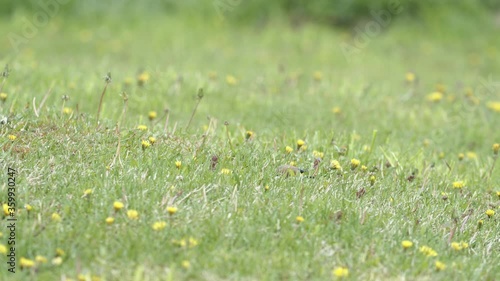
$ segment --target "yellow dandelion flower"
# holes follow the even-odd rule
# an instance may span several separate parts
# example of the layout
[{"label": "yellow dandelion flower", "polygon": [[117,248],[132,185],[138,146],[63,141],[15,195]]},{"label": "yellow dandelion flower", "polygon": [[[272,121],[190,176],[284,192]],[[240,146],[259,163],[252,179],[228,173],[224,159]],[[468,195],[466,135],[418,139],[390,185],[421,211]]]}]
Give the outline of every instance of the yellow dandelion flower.
[{"label": "yellow dandelion flower", "polygon": [[51,216],[52,221],[56,222],[60,222],[62,220],[61,216],[57,213],[53,213]]},{"label": "yellow dandelion flower", "polygon": [[463,181],[456,181],[454,182],[453,182],[452,186],[454,186],[452,187],[456,189],[460,189],[464,188],[465,185]]},{"label": "yellow dandelion flower", "polygon": [[298,139],[297,142],[297,149],[300,149],[305,143],[302,139]]},{"label": "yellow dandelion flower", "polygon": [[3,102],[5,102],[8,96],[7,93],[2,93],[4,92],[0,93],[0,100]]},{"label": "yellow dandelion flower", "polygon": [[139,215],[138,211],[131,209],[132,210],[128,210],[127,213],[128,218],[132,220],[137,220],[139,216]]},{"label": "yellow dandelion flower", "polygon": [[143,131],[147,130],[149,128],[145,125],[138,125],[137,128],[138,130]]},{"label": "yellow dandelion flower", "polygon": [[25,207],[26,211],[30,212],[31,210],[32,212],[33,208],[31,205],[27,204],[25,204]]},{"label": "yellow dandelion flower", "polygon": [[499,153],[500,149],[500,143],[495,143],[494,145],[493,143],[492,149],[494,154],[497,155]]},{"label": "yellow dandelion flower", "polygon": [[340,161],[334,160],[333,159],[330,163],[330,167],[334,170],[342,170],[342,168],[339,162]]},{"label": "yellow dandelion flower", "polygon": [[63,261],[62,257],[56,257],[52,259],[51,263],[56,266],[57,266],[61,265]]},{"label": "yellow dandelion flower", "polygon": [[500,191],[497,191],[496,194],[499,198],[500,200]]},{"label": "yellow dandelion flower", "polygon": [[85,197],[86,196],[90,196],[93,192],[93,190],[91,189],[86,189],[84,192],[83,196]]},{"label": "yellow dandelion flower", "polygon": [[313,156],[316,158],[320,158],[321,160],[324,156],[324,153],[319,151],[314,150],[313,152]]},{"label": "yellow dandelion flower", "polygon": [[148,138],[148,140],[152,146],[156,141],[156,138],[152,136]]},{"label": "yellow dandelion flower", "polygon": [[293,148],[289,146],[286,146],[285,149],[286,152],[289,153],[293,152]]},{"label": "yellow dandelion flower", "polygon": [[445,270],[446,266],[443,262],[437,261],[435,263],[435,267],[437,271],[440,271]]},{"label": "yellow dandelion flower", "polygon": [[116,201],[113,203],[113,207],[115,211],[117,211],[121,210],[124,206],[124,204],[122,202]]},{"label": "yellow dandelion flower", "polygon": [[151,143],[147,140],[142,140],[141,143],[142,148],[145,149],[149,148],[151,145]]},{"label": "yellow dandelion flower", "polygon": [[484,222],[481,218],[478,222],[478,228],[481,228]]},{"label": "yellow dandelion flower", "polygon": [[7,250],[8,251],[6,246],[2,244],[0,244],[0,254],[5,255],[7,254]]},{"label": "yellow dandelion flower", "polygon": [[22,269],[23,268],[31,268],[35,266],[35,262],[32,260],[22,257],[21,257],[19,262]]},{"label": "yellow dandelion flower", "polygon": [[342,111],[340,107],[336,106],[332,108],[332,113],[336,114],[337,115],[341,113],[342,113]]},{"label": "yellow dandelion flower", "polygon": [[408,83],[412,83],[415,82],[416,78],[416,77],[415,73],[411,72],[407,72],[405,76],[405,78]]},{"label": "yellow dandelion flower", "polygon": [[268,191],[270,187],[268,186],[270,185],[265,185],[264,188],[267,192]]},{"label": "yellow dandelion flower", "polygon": [[466,153],[466,157],[469,159],[477,159],[477,154],[474,152],[470,152],[470,151]]},{"label": "yellow dandelion flower", "polygon": [[68,107],[64,107],[63,109],[63,113],[66,115],[69,115],[73,113],[73,110],[72,109]]},{"label": "yellow dandelion flower", "polygon": [[307,150],[307,145],[304,145],[300,147],[300,150],[303,151]]},{"label": "yellow dandelion flower", "polygon": [[180,161],[175,161],[175,165],[177,169],[180,169],[182,165],[182,162]]},{"label": "yellow dandelion flower", "polygon": [[298,223],[302,223],[305,219],[301,216],[297,216],[296,218],[296,222]]},{"label": "yellow dandelion flower", "polygon": [[369,178],[370,184],[373,185],[374,185],[374,184],[376,180],[376,179],[375,175],[371,175]]},{"label": "yellow dandelion flower", "polygon": [[361,166],[361,170],[363,171],[367,171],[368,168],[366,167],[368,166],[362,165]]},{"label": "yellow dandelion flower", "polygon": [[444,152],[440,152],[438,155],[439,160],[440,159],[444,159],[445,157],[445,153]]},{"label": "yellow dandelion flower", "polygon": [[232,86],[238,84],[238,81],[235,77],[231,75],[227,75],[226,78],[226,82],[227,84]]},{"label": "yellow dandelion flower", "polygon": [[405,249],[411,248],[413,246],[413,242],[408,240],[405,240],[401,242],[402,247]]},{"label": "yellow dandelion flower", "polygon": [[188,240],[189,244],[189,248],[193,248],[197,246],[199,244],[198,240],[194,239],[196,238],[191,237],[190,236]]},{"label": "yellow dandelion flower", "polygon": [[450,245],[452,249],[457,250],[457,251],[462,250],[462,247],[460,243],[456,242],[452,242]]},{"label": "yellow dandelion flower", "polygon": [[47,258],[43,256],[39,255],[38,254],[35,258],[35,261],[40,264],[44,263],[42,264],[44,264],[48,262]]},{"label": "yellow dandelion flower", "polygon": [[419,248],[419,251],[425,255],[429,257],[434,257],[438,255],[436,251],[430,247],[426,246],[423,246]]},{"label": "yellow dandelion flower", "polygon": [[148,115],[149,120],[153,120],[156,119],[157,115],[157,112],[155,111],[150,111],[148,114]]},{"label": "yellow dandelion flower", "polygon": [[114,223],[115,219],[112,217],[107,217],[105,220],[106,224],[110,225]]},{"label": "yellow dandelion flower", "polygon": [[150,77],[149,73],[145,72],[143,72],[138,75],[137,80],[139,86],[143,86],[145,83],[149,81]]},{"label": "yellow dandelion flower", "polygon": [[352,160],[351,158],[351,170],[353,170],[357,168],[361,163],[361,161],[357,159],[353,158]]},{"label": "yellow dandelion flower", "polygon": [[224,175],[228,175],[232,174],[232,171],[226,168],[222,168],[220,173]]},{"label": "yellow dandelion flower", "polygon": [[3,211],[5,216],[8,216],[12,213],[10,213],[8,204],[5,204],[4,202],[3,207]]},{"label": "yellow dandelion flower", "polygon": [[349,274],[348,268],[344,267],[336,267],[332,272],[332,274],[336,277],[340,278],[347,277]]},{"label": "yellow dandelion flower", "polygon": [[190,262],[187,260],[183,260],[181,264],[182,267],[186,269],[189,269],[191,266]]},{"label": "yellow dandelion flower", "polygon": [[428,94],[426,97],[427,100],[431,102],[438,102],[442,100],[443,98],[443,93],[441,92],[435,92]]},{"label": "yellow dandelion flower", "polygon": [[167,224],[165,223],[167,222],[161,221],[157,221],[159,222],[155,222],[152,226],[153,230],[158,231],[159,231],[165,228]]},{"label": "yellow dandelion flower", "polygon": [[8,135],[8,139],[12,141],[15,141],[17,138],[17,136],[13,135]]},{"label": "yellow dandelion flower", "polygon": [[461,161],[465,158],[465,155],[463,153],[459,153],[458,156],[458,160]]},{"label": "yellow dandelion flower", "polygon": [[168,208],[167,206],[167,212],[171,215],[175,214],[178,210],[178,208],[173,206],[169,206]]},{"label": "yellow dandelion flower", "polygon": [[315,81],[321,81],[323,77],[323,76],[322,72],[318,71],[316,71],[313,73],[313,77]]},{"label": "yellow dandelion flower", "polygon": [[491,101],[487,103],[487,107],[491,110],[495,112],[500,112],[500,102],[498,101]]},{"label": "yellow dandelion flower", "polygon": [[250,131],[246,131],[245,137],[247,140],[252,138],[254,136],[254,132]]},{"label": "yellow dandelion flower", "polygon": [[490,209],[488,209],[485,213],[490,219],[493,215],[494,217],[495,211],[491,209]]}]

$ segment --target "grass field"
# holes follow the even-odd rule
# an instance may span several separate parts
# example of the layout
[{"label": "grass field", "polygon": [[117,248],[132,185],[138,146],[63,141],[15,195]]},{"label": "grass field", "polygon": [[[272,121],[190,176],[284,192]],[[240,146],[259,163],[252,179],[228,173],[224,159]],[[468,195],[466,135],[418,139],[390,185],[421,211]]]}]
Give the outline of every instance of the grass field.
[{"label": "grass field", "polygon": [[[16,273],[9,273],[8,257],[1,260],[0,280],[465,280],[500,280],[498,269],[500,262],[500,168],[497,162],[500,138],[500,37],[494,24],[461,25],[444,28],[435,22],[432,30],[420,23],[395,21],[365,42],[353,56],[346,57],[340,46],[353,43],[353,30],[337,30],[308,23],[295,28],[279,17],[266,25],[242,25],[227,21],[178,16],[143,19],[133,17],[87,20],[55,17],[15,51],[7,37],[0,38],[0,66],[9,64],[9,77],[2,77],[1,94],[2,204],[14,198]],[[0,20],[0,34],[22,33],[24,13]],[[9,208],[4,205],[0,253],[10,254]],[[283,164],[305,169],[304,174],[276,171]]]}]

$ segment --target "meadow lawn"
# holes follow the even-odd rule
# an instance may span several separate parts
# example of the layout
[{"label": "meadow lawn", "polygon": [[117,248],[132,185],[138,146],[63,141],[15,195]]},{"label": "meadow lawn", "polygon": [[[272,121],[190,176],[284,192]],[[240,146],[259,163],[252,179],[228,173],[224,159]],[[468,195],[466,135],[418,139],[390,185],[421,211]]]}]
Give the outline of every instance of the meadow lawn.
[{"label": "meadow lawn", "polygon": [[[0,70],[8,63],[8,77],[1,77],[0,113],[3,121],[0,127],[2,175],[0,203],[8,203],[9,178],[15,178],[15,218],[16,274],[8,272],[7,258],[1,258],[0,280],[460,280],[500,280],[500,166],[497,162],[500,139],[500,39],[497,27],[488,25],[470,28],[452,27],[430,29],[422,23],[395,21],[375,36],[369,36],[352,56],[344,56],[341,46],[353,43],[350,31],[306,23],[296,27],[279,17],[264,25],[243,25],[232,22],[180,16],[141,18],[134,16],[101,20],[54,18],[15,51],[6,35],[0,38]],[[14,15],[8,19],[0,19],[0,34],[22,33],[22,15]],[[4,206],[0,252],[9,254],[8,209]],[[276,172],[281,165],[291,165],[305,169],[303,174]],[[17,171],[9,176],[8,168]]]}]

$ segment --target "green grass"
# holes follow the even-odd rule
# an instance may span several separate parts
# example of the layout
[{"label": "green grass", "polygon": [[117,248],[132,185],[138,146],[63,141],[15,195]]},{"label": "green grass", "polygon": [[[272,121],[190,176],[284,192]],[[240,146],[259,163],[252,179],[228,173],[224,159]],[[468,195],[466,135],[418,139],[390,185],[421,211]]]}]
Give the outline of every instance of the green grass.
[{"label": "green grass", "polygon": [[[498,248],[500,175],[491,145],[500,142],[499,113],[487,107],[488,102],[498,101],[498,96],[481,88],[479,77],[500,79],[498,44],[493,26],[481,25],[481,35],[469,30],[455,36],[452,27],[427,30],[425,25],[396,20],[388,30],[373,38],[355,59],[347,62],[339,47],[341,42],[350,42],[347,32],[307,24],[295,29],[279,18],[266,27],[175,16],[166,18],[93,21],[53,19],[18,53],[13,53],[6,38],[0,38],[1,64],[9,64],[11,72],[2,90],[9,95],[1,108],[2,115],[9,117],[10,123],[1,126],[2,168],[1,201],[7,202],[7,168],[16,168],[18,218],[16,234],[17,258],[47,257],[49,263],[22,270],[18,263],[16,275],[9,274],[3,260],[0,280],[75,280],[79,274],[97,276],[104,280],[333,280],[332,270],[340,266],[349,268],[348,280],[497,280]],[[277,166],[292,163],[307,170],[303,175],[287,177],[276,175]],[[96,129],[97,108],[108,70],[113,77],[105,96],[99,125]],[[1,34],[19,30],[22,14],[0,24]],[[430,102],[426,96],[435,90],[437,83],[447,86],[442,101]],[[199,87],[204,89],[204,96],[187,130]],[[151,76],[144,86],[137,85],[137,75],[142,69]],[[421,246],[433,247],[438,257],[427,257],[418,251]],[[417,74],[418,83],[409,86],[404,77],[409,70]],[[58,247],[65,252],[60,265],[51,264]],[[455,252],[449,244],[464,241],[469,247]],[[144,150],[140,143],[153,135],[157,142]],[[324,153],[316,173],[313,150]],[[38,108],[48,89],[52,89],[37,117],[32,102]],[[168,223],[165,229],[154,231],[152,225],[160,220]],[[330,160],[339,160],[343,171],[331,170]],[[139,220],[128,219],[127,210],[138,210]],[[447,264],[444,272],[434,269],[437,260]],[[350,169],[352,158],[361,160],[362,167]],[[121,118],[124,106],[122,91],[128,95],[126,114]],[[306,150],[296,150],[298,138],[305,141]],[[114,212],[114,201],[124,202],[124,209]],[[413,247],[403,251],[402,240],[413,241]],[[236,86],[226,83],[227,74],[237,78]],[[164,131],[165,109],[169,109],[169,125]],[[453,189],[455,181],[465,181],[465,188]],[[158,112],[156,120],[148,121],[148,111]],[[490,208],[498,213],[489,219],[484,212]],[[2,226],[2,245],[6,245],[7,230]],[[198,244],[178,245],[192,237]],[[166,207],[175,206],[179,210],[171,216]],[[108,216],[116,218],[112,226],[104,223]],[[54,212],[62,217],[59,223],[51,219]],[[72,114],[63,114],[62,107],[72,108]],[[468,97],[466,87],[478,90]],[[246,140],[247,130],[254,132],[253,138]],[[321,80],[313,78],[316,71],[322,72]],[[23,207],[26,203],[34,208],[29,213]],[[83,196],[86,189],[92,189],[91,196]],[[149,127],[144,131],[136,129],[141,124]],[[63,105],[62,94],[71,97]],[[285,153],[285,146],[293,147],[293,152]]]}]

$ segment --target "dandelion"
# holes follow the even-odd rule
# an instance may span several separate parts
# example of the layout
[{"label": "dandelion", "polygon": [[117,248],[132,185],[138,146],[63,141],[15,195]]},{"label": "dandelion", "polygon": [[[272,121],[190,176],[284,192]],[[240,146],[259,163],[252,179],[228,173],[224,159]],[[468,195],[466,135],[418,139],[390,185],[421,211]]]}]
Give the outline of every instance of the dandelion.
[{"label": "dandelion", "polygon": [[492,148],[494,155],[498,155],[498,154],[500,150],[500,143],[494,143],[492,147]]},{"label": "dandelion", "polygon": [[467,158],[470,159],[477,159],[477,154],[474,152],[470,152],[470,151],[466,153]]},{"label": "dandelion", "polygon": [[462,181],[454,181],[452,185],[454,189],[462,189],[464,186],[464,182]]},{"label": "dandelion", "polygon": [[268,191],[270,187],[268,186],[270,185],[265,185],[264,189],[267,191]]},{"label": "dandelion", "polygon": [[303,145],[304,147],[305,142],[301,139],[297,140],[297,149],[300,149]]},{"label": "dandelion", "polygon": [[145,83],[149,81],[150,77],[149,73],[145,72],[143,72],[138,75],[137,80],[139,86],[143,86]]},{"label": "dandelion", "polygon": [[187,260],[183,260],[181,264],[182,267],[186,269],[189,269],[191,266],[190,262]]},{"label": "dandelion", "polygon": [[428,94],[426,97],[427,100],[431,102],[438,102],[442,100],[443,98],[443,93],[441,92],[435,92]]},{"label": "dandelion", "polygon": [[47,263],[47,258],[43,256],[39,255],[38,254],[35,258],[35,261],[40,264],[44,264]]},{"label": "dandelion", "polygon": [[106,224],[111,225],[114,223],[115,219],[112,217],[107,217],[105,220]]},{"label": "dandelion", "polygon": [[139,216],[139,215],[138,211],[131,209],[132,210],[128,210],[127,213],[128,218],[132,220],[137,220]]},{"label": "dandelion", "polygon": [[415,73],[411,72],[407,72],[405,76],[405,78],[407,82],[407,83],[411,84],[411,83],[415,82],[416,78],[416,77]]},{"label": "dandelion", "polygon": [[5,216],[8,216],[12,213],[10,213],[8,204],[5,204],[4,202],[3,207],[3,211]]},{"label": "dandelion", "polygon": [[29,212],[33,210],[33,207],[31,205],[27,204],[25,204],[25,208],[27,212]]},{"label": "dandelion", "polygon": [[141,131],[144,131],[148,129],[149,128],[145,125],[138,125],[137,129]]},{"label": "dandelion", "polygon": [[224,175],[228,175],[232,174],[232,171],[226,168],[222,168],[220,173]]},{"label": "dandelion", "polygon": [[174,215],[178,210],[178,208],[173,206],[169,206],[168,208],[167,206],[167,211],[170,215]]},{"label": "dandelion", "polygon": [[157,115],[157,112],[155,111],[150,111],[148,114],[149,121],[150,119],[151,121],[155,119],[156,119]]},{"label": "dandelion", "polygon": [[460,242],[453,242],[450,244],[451,248],[457,251],[461,251],[460,250],[468,248],[468,243],[462,241]]},{"label": "dandelion", "polygon": [[117,211],[121,210],[124,206],[124,204],[122,202],[116,201],[113,203],[113,207],[115,211]]},{"label": "dandelion", "polygon": [[159,222],[155,222],[152,226],[153,230],[158,231],[159,231],[165,228],[167,224],[165,223],[167,222],[161,221],[157,221]]},{"label": "dandelion", "polygon": [[69,115],[73,113],[73,110],[72,109],[68,107],[64,107],[63,109],[63,113],[66,115]]},{"label": "dandelion", "polygon": [[367,171],[368,168],[366,167],[368,166],[362,165],[361,168],[362,171]]},{"label": "dandelion", "polygon": [[322,72],[318,71],[316,71],[313,73],[313,77],[315,81],[321,81],[323,77],[323,76]]},{"label": "dandelion", "polygon": [[305,219],[301,216],[297,216],[296,218],[296,222],[298,223],[302,223]]},{"label": "dandelion", "polygon": [[369,178],[370,184],[373,186],[376,180],[376,179],[375,175],[371,175]]},{"label": "dandelion", "polygon": [[342,111],[340,107],[336,106],[332,108],[332,113],[333,113],[337,115],[341,113]]},{"label": "dandelion", "polygon": [[480,229],[483,225],[484,222],[481,218],[478,222],[478,228]]},{"label": "dandelion", "polygon": [[342,168],[339,162],[340,161],[334,160],[333,159],[330,163],[330,167],[334,170],[342,170]]},{"label": "dandelion", "polygon": [[51,263],[56,266],[57,266],[61,265],[63,261],[62,257],[54,257],[56,258],[52,259]]},{"label": "dandelion", "polygon": [[61,257],[65,256],[66,255],[65,251],[60,248],[56,248],[56,256]]},{"label": "dandelion", "polygon": [[190,236],[188,240],[189,244],[189,248],[193,248],[197,246],[199,244],[198,240],[194,239],[196,238],[191,237]]},{"label": "dandelion", "polygon": [[245,138],[247,140],[251,139],[254,135],[254,132],[250,131],[246,131]]},{"label": "dandelion", "polygon": [[141,143],[142,148],[143,150],[149,148],[151,145],[150,141],[146,140],[142,140]]},{"label": "dandelion", "polygon": [[353,170],[357,168],[361,163],[361,161],[357,159],[353,158],[352,160],[351,158],[351,170]]},{"label": "dandelion", "polygon": [[316,158],[320,158],[321,160],[324,156],[324,153],[319,151],[314,150],[313,152],[313,156]]},{"label": "dandelion", "polygon": [[8,135],[8,139],[12,141],[15,141],[17,138],[17,136],[13,135]]},{"label": "dandelion", "polygon": [[403,240],[401,243],[401,244],[403,248],[404,249],[408,249],[412,247],[413,246],[413,242],[408,240]]},{"label": "dandelion", "polygon": [[495,211],[491,209],[488,209],[485,213],[490,219],[495,213]]},{"label": "dandelion", "polygon": [[62,220],[61,216],[57,213],[53,213],[51,216],[52,221],[56,222],[60,222]]},{"label": "dandelion", "polygon": [[496,194],[499,199],[500,199],[500,191],[497,191]]},{"label": "dandelion", "polygon": [[148,138],[148,140],[152,146],[156,141],[156,138],[152,136]]},{"label": "dandelion", "polygon": [[1,244],[0,245],[0,254],[5,255],[7,254],[7,247],[5,245]]},{"label": "dandelion", "polygon": [[226,82],[227,84],[232,86],[238,84],[238,81],[235,77],[231,75],[227,75],[226,78]]},{"label": "dandelion", "polygon": [[491,110],[495,112],[500,112],[500,102],[498,101],[491,101],[487,103],[487,107]]},{"label": "dandelion", "polygon": [[461,161],[465,158],[465,155],[463,153],[459,153],[458,156],[458,160]]},{"label": "dandelion", "polygon": [[177,169],[180,169],[182,165],[182,162],[180,161],[175,161],[175,165]]},{"label": "dandelion", "polygon": [[348,268],[344,267],[336,267],[332,272],[334,276],[340,278],[347,277],[349,273]]},{"label": "dandelion", "polygon": [[5,102],[8,96],[7,93],[2,93],[4,92],[0,93],[0,100],[3,102]]},{"label": "dandelion", "polygon": [[430,247],[426,246],[423,246],[419,248],[419,251],[425,255],[429,257],[434,257],[438,255],[436,251]]},{"label": "dandelion", "polygon": [[437,261],[435,263],[435,267],[437,271],[440,271],[445,270],[446,266],[443,262]]},{"label": "dandelion", "polygon": [[35,266],[35,262],[33,260],[27,259],[23,257],[21,257],[19,262],[22,269],[23,268],[31,268]]},{"label": "dandelion", "polygon": [[84,192],[83,197],[85,197],[90,196],[93,192],[93,190],[91,189],[86,189]]}]

